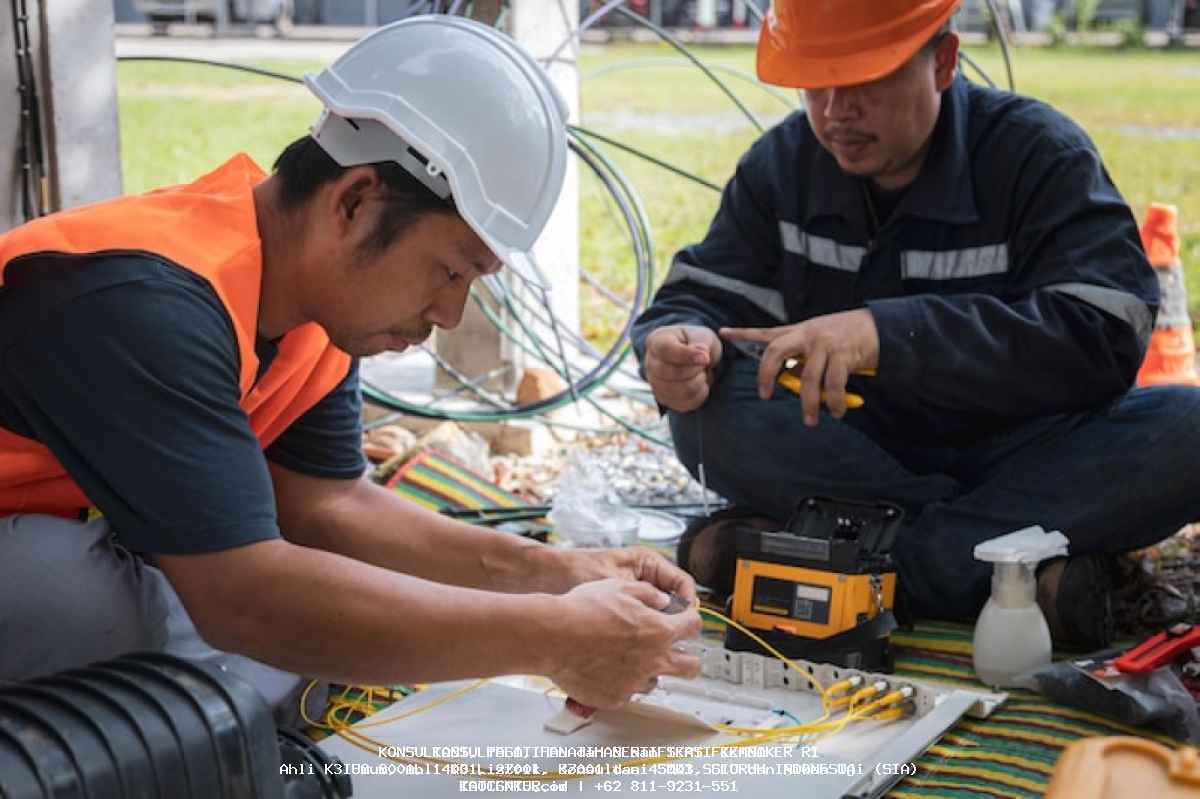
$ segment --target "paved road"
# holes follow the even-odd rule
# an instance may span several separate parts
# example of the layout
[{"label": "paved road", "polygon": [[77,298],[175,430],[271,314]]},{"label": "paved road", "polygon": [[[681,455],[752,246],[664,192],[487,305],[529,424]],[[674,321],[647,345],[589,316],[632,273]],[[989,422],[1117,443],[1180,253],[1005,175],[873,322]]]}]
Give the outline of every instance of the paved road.
[{"label": "paved road", "polygon": [[[148,35],[149,26],[119,26],[114,42],[116,56],[179,56],[241,61],[254,60],[311,61],[331,62],[344,52],[367,29],[355,29],[356,33],[323,40],[292,38],[283,39],[246,36],[215,38],[207,35],[208,27],[185,28],[185,35],[155,36],[137,34],[136,28],[145,28]],[[339,34],[347,29],[335,29]]]}]

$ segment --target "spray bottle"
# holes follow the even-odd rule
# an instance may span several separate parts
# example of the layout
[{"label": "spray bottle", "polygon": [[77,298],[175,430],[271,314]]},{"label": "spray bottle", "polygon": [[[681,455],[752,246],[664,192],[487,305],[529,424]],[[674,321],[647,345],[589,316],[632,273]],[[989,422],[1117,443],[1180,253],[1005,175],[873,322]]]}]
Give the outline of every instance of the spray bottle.
[{"label": "spray bottle", "polygon": [[975,547],[974,558],[993,563],[992,592],[978,619],[974,633],[973,658],[976,674],[984,684],[996,687],[1011,686],[1013,678],[1026,671],[1049,663],[1051,658],[1051,640],[1046,620],[1036,600],[1037,586],[1035,568],[1043,559],[1067,555],[1068,539],[1060,532],[1045,532],[1041,526],[1033,526],[983,542]]}]

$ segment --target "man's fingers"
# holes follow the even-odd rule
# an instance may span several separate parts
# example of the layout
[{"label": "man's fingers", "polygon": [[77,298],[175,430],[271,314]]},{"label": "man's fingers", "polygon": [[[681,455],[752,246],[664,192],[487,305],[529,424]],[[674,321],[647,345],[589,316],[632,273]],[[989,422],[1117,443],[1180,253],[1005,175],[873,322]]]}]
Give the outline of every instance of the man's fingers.
[{"label": "man's fingers", "polygon": [[769,345],[763,353],[758,374],[758,386],[760,398],[765,400],[770,398],[773,394],[780,374],[789,359],[803,354],[803,347],[801,342],[797,342],[797,336],[792,336],[787,338],[779,338]]},{"label": "man's fingers", "polygon": [[[667,630],[672,642],[694,637],[701,633],[702,623],[698,612],[694,606],[689,606],[689,608],[678,613],[663,614],[661,619],[667,626]],[[670,605],[670,595],[645,580],[629,581],[624,584],[625,591],[631,594],[652,610],[662,612]]]},{"label": "man's fingers", "polygon": [[710,329],[696,326],[678,325],[661,328],[653,333],[647,341],[646,355],[653,356],[662,362],[683,365],[691,365],[709,366],[711,343],[716,337]]},{"label": "man's fingers", "polygon": [[693,679],[701,674],[701,662],[697,656],[672,650],[665,664],[665,669],[661,674],[687,679]]},{"label": "man's fingers", "polygon": [[653,359],[662,364],[699,367],[707,367],[709,360],[709,350],[707,346],[702,344],[685,344],[669,339],[661,339],[654,346],[647,348],[647,359]]},{"label": "man's fingers", "polygon": [[721,338],[733,341],[754,341],[768,343],[786,332],[787,328],[779,327],[757,328],[745,328],[723,327],[719,329],[718,334]]},{"label": "man's fingers", "polygon": [[671,628],[672,642],[685,640],[697,637],[701,634],[703,626],[699,611],[692,607],[677,614],[668,615],[667,620]]},{"label": "man's fingers", "polygon": [[[646,357],[646,370],[647,376],[661,382],[680,382],[692,379],[706,370],[708,363],[707,351],[702,352],[703,357],[681,362],[677,361],[664,360],[653,353],[648,353]],[[697,348],[696,353],[702,353]]]},{"label": "man's fingers", "polygon": [[623,584],[624,590],[639,600],[649,608],[653,610],[660,611],[668,605],[670,595],[648,582],[640,580],[636,581],[630,580]]},{"label": "man's fingers", "polygon": [[818,425],[821,398],[821,392],[827,360],[827,352],[819,349],[814,352],[809,353],[801,375],[801,400],[805,424],[810,427]]},{"label": "man's fingers", "polygon": [[666,557],[659,553],[647,548],[641,566],[640,578],[669,593],[673,593],[690,606],[698,602],[694,579],[686,572],[670,562]]},{"label": "man's fingers", "polygon": [[849,374],[845,358],[834,355],[829,360],[825,372],[823,390],[826,405],[829,409],[832,416],[837,419],[843,418],[846,410],[846,403],[845,390]]},{"label": "man's fingers", "polygon": [[667,583],[670,591],[690,606],[696,605],[698,601],[694,578],[689,574],[676,566],[668,563],[662,567],[663,573],[662,582]]},{"label": "man's fingers", "polygon": [[653,386],[656,398],[664,405],[676,411],[683,412],[694,410],[705,402],[708,392],[708,385],[706,377],[702,374],[687,382],[658,384]]}]

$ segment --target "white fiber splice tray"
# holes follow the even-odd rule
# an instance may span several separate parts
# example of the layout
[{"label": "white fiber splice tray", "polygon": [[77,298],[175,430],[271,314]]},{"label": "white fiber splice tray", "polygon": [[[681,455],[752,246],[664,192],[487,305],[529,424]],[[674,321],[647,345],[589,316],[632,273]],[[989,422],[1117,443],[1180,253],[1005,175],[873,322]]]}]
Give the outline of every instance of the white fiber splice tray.
[{"label": "white fiber splice tray", "polygon": [[[345,762],[353,780],[355,799],[392,799],[397,796],[454,797],[476,792],[515,796],[555,793],[591,794],[674,793],[827,799],[879,797],[913,768],[911,763],[964,715],[986,717],[1006,698],[1003,694],[969,691],[915,680],[795,661],[826,686],[857,674],[866,686],[881,679],[892,690],[908,685],[912,690],[913,715],[888,722],[854,721],[835,734],[819,740],[795,738],[767,741],[747,749],[718,751],[707,749],[739,738],[706,725],[710,721],[736,725],[795,724],[772,711],[785,711],[805,723],[822,715],[821,700],[806,679],[777,660],[748,653],[729,652],[715,643],[690,642],[687,646],[702,657],[703,675],[692,682],[663,678],[658,689],[619,711],[597,711],[589,725],[567,735],[546,730],[543,723],[563,708],[563,697],[547,692],[545,680],[521,678],[496,679],[424,712],[389,722],[472,682],[441,683],[407,698],[350,728],[374,740],[365,750],[338,736],[327,737],[320,746]],[[643,765],[619,773],[613,768],[637,755],[669,754],[698,755]],[[591,774],[558,780],[537,779],[528,773],[562,771],[564,767]],[[480,770],[502,772],[503,782],[478,776]]]}]

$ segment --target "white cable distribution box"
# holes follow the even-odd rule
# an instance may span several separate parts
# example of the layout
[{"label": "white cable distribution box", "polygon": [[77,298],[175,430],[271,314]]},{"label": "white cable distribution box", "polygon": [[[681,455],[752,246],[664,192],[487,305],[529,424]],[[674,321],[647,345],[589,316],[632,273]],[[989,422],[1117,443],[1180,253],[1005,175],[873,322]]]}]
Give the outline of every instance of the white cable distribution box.
[{"label": "white cable distribution box", "polygon": [[[706,726],[713,721],[779,718],[772,711],[782,709],[805,721],[822,714],[820,697],[802,676],[775,659],[748,653],[734,653],[704,641],[685,645],[701,657],[703,676],[691,682],[662,677],[659,689],[623,711],[596,711],[590,724],[565,736],[543,729],[544,722],[563,707],[563,698],[546,695],[544,686],[515,688],[500,679],[423,713],[387,725],[387,717],[421,707],[467,682],[435,685],[366,720],[361,732],[389,747],[477,747],[478,756],[461,758],[485,766],[507,761],[486,757],[487,747],[626,747],[713,746],[731,738]],[[888,675],[796,661],[825,685],[858,675],[866,685],[883,680],[890,690],[909,685],[915,710],[913,716],[889,722],[855,722],[841,732],[810,747],[798,747],[792,758],[748,762],[769,764],[773,773],[737,775],[737,793],[763,799],[795,797],[799,787],[806,799],[877,798],[902,777],[893,766],[911,762],[964,715],[986,716],[1005,699],[1005,695],[961,690]],[[393,765],[373,751],[364,751],[335,736],[320,743],[325,751],[353,765],[355,799],[389,799],[400,793],[431,798],[460,796],[459,776],[433,773],[405,774],[377,773],[380,767]],[[615,791],[632,791],[634,781],[645,791],[653,781],[680,780],[681,771],[691,770],[697,788],[725,777],[701,776],[743,761],[728,757],[704,757],[662,764],[660,773],[614,774],[567,785],[569,792],[591,791],[598,779]],[[527,764],[552,772],[565,762],[594,766],[618,762],[611,758],[532,757]],[[805,776],[791,776],[801,767]]]}]

